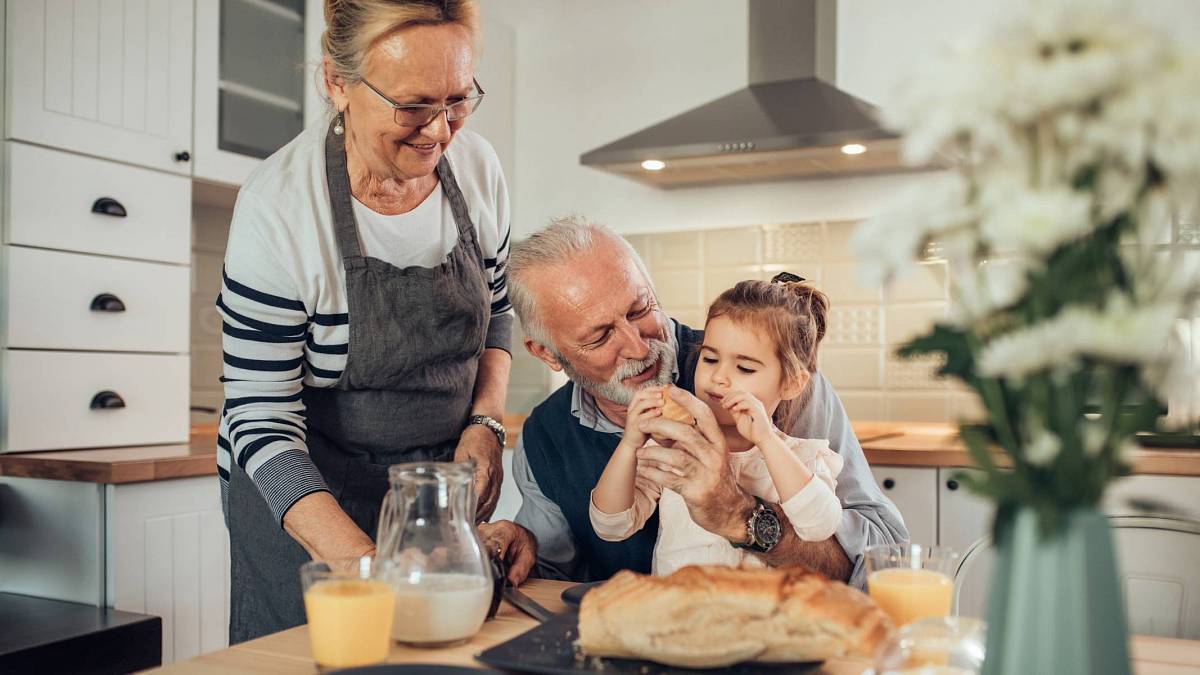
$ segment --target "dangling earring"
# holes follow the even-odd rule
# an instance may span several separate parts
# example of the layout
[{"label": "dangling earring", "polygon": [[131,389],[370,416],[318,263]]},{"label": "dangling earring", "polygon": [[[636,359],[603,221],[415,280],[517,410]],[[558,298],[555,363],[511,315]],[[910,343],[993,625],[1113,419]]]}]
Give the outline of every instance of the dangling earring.
[{"label": "dangling earring", "polygon": [[334,135],[343,135],[345,131],[342,114],[339,113],[335,124],[333,128]]}]

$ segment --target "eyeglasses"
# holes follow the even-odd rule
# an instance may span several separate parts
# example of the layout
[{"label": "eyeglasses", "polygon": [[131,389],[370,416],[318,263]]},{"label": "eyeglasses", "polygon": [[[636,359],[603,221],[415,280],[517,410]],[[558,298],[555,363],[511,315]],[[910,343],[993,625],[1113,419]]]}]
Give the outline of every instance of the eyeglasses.
[{"label": "eyeglasses", "polygon": [[473,77],[473,84],[476,95],[441,104],[399,104],[392,100],[363,78],[362,83],[393,109],[395,123],[403,127],[421,127],[428,124],[444,111],[448,122],[459,120],[471,115],[479,106],[485,93]]}]

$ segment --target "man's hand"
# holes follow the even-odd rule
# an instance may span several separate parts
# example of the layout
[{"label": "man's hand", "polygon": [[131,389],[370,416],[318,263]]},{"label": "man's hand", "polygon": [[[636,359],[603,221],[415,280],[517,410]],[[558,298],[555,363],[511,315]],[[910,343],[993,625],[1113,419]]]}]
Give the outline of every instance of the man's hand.
[{"label": "man's hand", "polygon": [[673,441],[673,447],[647,446],[638,451],[640,475],[679,493],[687,505],[692,519],[703,528],[736,543],[747,543],[746,517],[755,506],[755,500],[738,485],[730,468],[724,435],[707,405],[684,390],[672,386],[668,394],[696,418],[698,424],[694,427],[663,418],[642,421],[640,425],[644,432]]},{"label": "man's hand", "polygon": [[489,555],[495,555],[503,561],[508,572],[507,579],[514,586],[520,584],[528,577],[536,562],[537,552],[537,543],[531,532],[510,521],[499,521],[492,523],[485,523],[477,526],[478,533]]},{"label": "man's hand", "polygon": [[475,477],[475,486],[478,500],[475,518],[476,523],[484,522],[491,516],[497,504],[503,479],[502,449],[495,434],[485,426],[471,423],[463,432],[453,458],[455,462],[465,462],[472,459],[476,462]]}]

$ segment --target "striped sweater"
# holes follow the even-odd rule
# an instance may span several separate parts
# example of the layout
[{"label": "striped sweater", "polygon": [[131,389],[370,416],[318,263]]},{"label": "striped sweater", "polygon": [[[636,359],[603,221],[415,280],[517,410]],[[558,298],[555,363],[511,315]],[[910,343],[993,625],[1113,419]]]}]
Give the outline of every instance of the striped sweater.
[{"label": "striped sweater", "polygon": [[[227,510],[229,474],[234,461],[250,476],[279,522],[296,501],[313,492],[328,489],[306,450],[305,411],[301,396],[304,387],[332,387],[339,379],[347,361],[350,320],[343,267],[333,228],[325,177],[324,142],[327,120],[310,127],[263,163],[240,189],[233,215],[217,307],[223,319],[223,384],[226,398],[218,433],[218,464],[223,502]],[[468,205],[482,251],[492,297],[486,347],[509,350],[513,317],[505,288],[505,268],[508,254],[509,210],[505,183],[496,153],[482,137],[464,128],[458,132],[446,152]],[[451,217],[449,208],[418,208],[395,221],[412,227],[454,227],[435,220]],[[363,237],[364,228],[387,226],[389,218],[358,219],[363,244],[394,239],[395,232]],[[363,254],[390,260],[389,252],[367,248]],[[436,221],[408,222],[404,217],[421,215]],[[439,189],[430,196],[445,200]],[[433,258],[441,257],[446,251],[432,251]],[[433,238],[430,247],[443,246]]]}]

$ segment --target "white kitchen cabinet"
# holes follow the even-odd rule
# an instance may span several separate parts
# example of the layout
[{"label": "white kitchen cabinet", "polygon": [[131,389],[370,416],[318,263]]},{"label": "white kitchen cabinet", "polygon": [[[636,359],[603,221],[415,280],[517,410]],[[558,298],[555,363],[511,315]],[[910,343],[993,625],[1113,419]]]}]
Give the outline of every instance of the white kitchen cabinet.
[{"label": "white kitchen cabinet", "polygon": [[220,507],[218,479],[214,476],[114,485],[40,479],[0,477],[0,590],[154,615],[162,617],[164,663],[186,659],[227,645],[229,569],[228,539]]},{"label": "white kitchen cabinet", "polygon": [[315,86],[308,78],[310,55],[306,55],[306,0],[196,0],[195,131],[195,178],[239,186],[262,160],[287,143],[303,129],[305,123],[306,89]]},{"label": "white kitchen cabinet", "polygon": [[0,353],[0,452],[187,442],[189,434],[188,401],[189,360],[186,354],[150,354],[94,353],[8,349]]},{"label": "white kitchen cabinet", "polygon": [[188,309],[190,281],[188,267],[139,261],[117,260],[89,255],[7,246],[7,260],[2,269],[5,316],[0,323],[7,326],[5,338],[10,348],[144,352],[186,352],[188,348]]},{"label": "white kitchen cabinet", "polygon": [[15,0],[6,4],[7,137],[180,174],[189,174],[192,139],[193,0]]},{"label": "white kitchen cabinet", "polygon": [[188,265],[190,257],[191,183],[187,178],[21,143],[7,141],[5,148],[6,177],[5,242],[10,244],[165,262]]},{"label": "white kitchen cabinet", "polygon": [[929,545],[936,543],[937,533],[937,468],[896,467],[890,466],[872,466],[872,471],[878,484],[886,495],[898,508],[905,522],[911,542]]},{"label": "white kitchen cabinet", "polygon": [[938,545],[949,546],[961,554],[972,544],[990,533],[995,510],[991,501],[972,492],[953,476],[959,473],[978,474],[977,470],[942,468],[938,470]]},{"label": "white kitchen cabinet", "polygon": [[214,476],[106,486],[106,602],[115,609],[161,616],[163,620],[163,663],[185,659],[228,646],[229,549],[227,532],[220,504],[218,479]]}]

